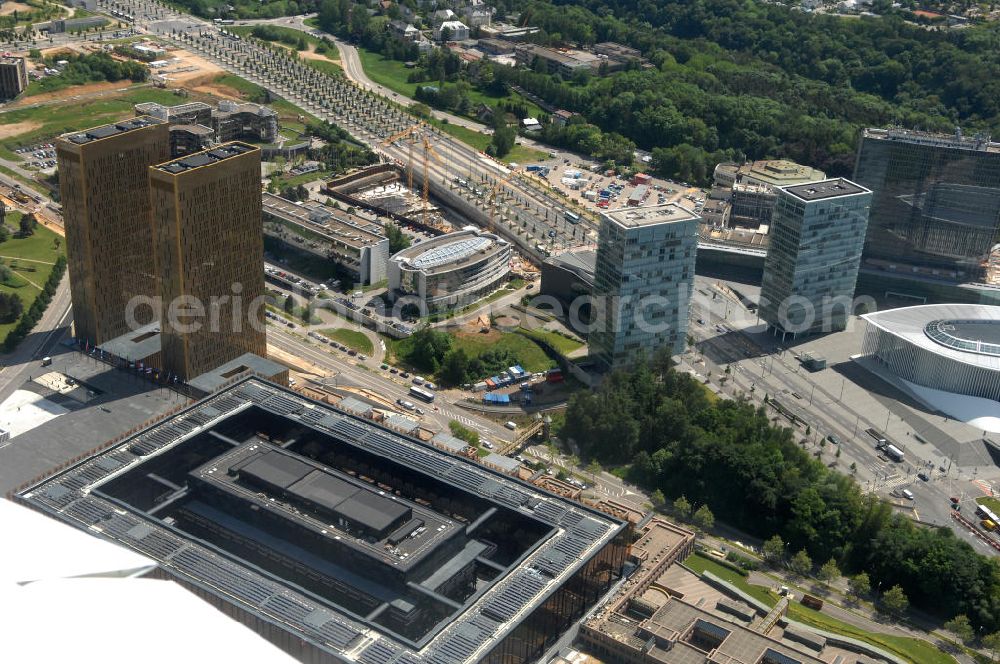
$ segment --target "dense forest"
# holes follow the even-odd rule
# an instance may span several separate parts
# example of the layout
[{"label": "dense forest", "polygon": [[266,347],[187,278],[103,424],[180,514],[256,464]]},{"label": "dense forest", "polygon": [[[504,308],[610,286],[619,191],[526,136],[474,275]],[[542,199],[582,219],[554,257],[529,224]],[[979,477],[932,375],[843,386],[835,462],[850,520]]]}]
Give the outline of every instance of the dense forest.
[{"label": "dense forest", "polygon": [[[518,85],[556,106],[581,113],[577,128],[546,127],[543,138],[550,143],[580,150],[612,162],[634,145],[652,151],[655,165],[662,175],[705,182],[717,160],[729,158],[788,157],[840,176],[851,173],[859,128],[892,124],[951,133],[960,124],[966,132],[1000,130],[1000,26],[981,25],[962,30],[929,30],[895,15],[850,18],[810,15],[780,5],[734,0],[711,0],[652,2],[648,0],[498,0],[499,12],[520,11],[520,23],[541,27],[534,41],[559,47],[613,40],[638,48],[651,65],[601,77],[578,73],[568,80],[539,66],[523,70],[483,63],[469,66],[441,56],[421,56],[419,71],[442,90],[461,81],[494,93]],[[347,0],[324,0],[319,7],[322,26],[397,59],[415,59],[415,52],[386,36],[384,23],[359,14]],[[461,94],[443,95],[455,99],[448,109],[462,105]]]},{"label": "dense forest", "polygon": [[952,131],[960,124],[966,131],[1000,129],[1000,28],[992,24],[954,31],[930,31],[893,16],[850,18],[808,15],[777,4],[732,0],[663,1],[633,0],[584,0],[580,2],[527,0],[515,4],[528,24],[542,26],[541,42],[555,44],[618,41],[640,49],[655,67],[580,82],[524,71],[511,72],[520,85],[565,108],[579,112],[604,131],[618,132],[655,153],[660,170],[679,169],[696,176],[713,165],[707,154],[719,150],[739,151],[751,158],[786,156],[836,174],[850,174],[857,133],[860,126],[896,123],[913,128]]},{"label": "dense forest", "polygon": [[[578,149],[618,165],[631,146],[652,150],[656,169],[667,177],[704,182],[719,159],[788,157],[838,175],[850,174],[859,128],[892,124],[951,133],[959,125],[966,131],[1000,131],[1000,25],[984,23],[959,30],[927,27],[906,8],[880,3],[881,16],[846,17],[808,14],[781,4],[736,0],[492,0],[500,16],[516,11],[519,23],[542,28],[532,39],[548,46],[573,46],[613,40],[639,49],[651,65],[603,76],[578,73],[568,81],[542,67],[519,69],[480,63],[472,65],[434,56],[419,56],[418,74],[442,90],[441,108],[464,107],[463,95],[446,92],[447,85],[462,82],[494,92],[518,85],[558,107],[581,113],[577,129],[547,127],[542,137],[552,144]],[[267,17],[317,10],[322,27],[396,59],[417,60],[414,47],[388,38],[385,22],[399,13],[391,6],[384,17],[370,17],[366,5],[344,0],[274,0],[267,2],[237,0],[230,11],[221,0],[178,0],[202,16]]]},{"label": "dense forest", "polygon": [[899,584],[915,606],[946,619],[964,613],[986,633],[1000,629],[1000,560],[983,557],[947,529],[919,528],[875,496],[864,495],[854,479],[829,469],[800,448],[791,429],[776,426],[765,409],[732,400],[715,401],[701,384],[686,374],[674,372],[667,357],[658,357],[648,365],[610,375],[597,392],[578,392],[571,399],[562,436],[576,442],[583,458],[614,466],[629,458],[630,479],[651,490],[659,489],[668,500],[684,496],[693,504],[707,504],[719,520],[735,525],[765,540],[778,533],[793,551],[805,549],[813,560],[837,559],[842,569],[867,571],[873,582],[887,588]]}]

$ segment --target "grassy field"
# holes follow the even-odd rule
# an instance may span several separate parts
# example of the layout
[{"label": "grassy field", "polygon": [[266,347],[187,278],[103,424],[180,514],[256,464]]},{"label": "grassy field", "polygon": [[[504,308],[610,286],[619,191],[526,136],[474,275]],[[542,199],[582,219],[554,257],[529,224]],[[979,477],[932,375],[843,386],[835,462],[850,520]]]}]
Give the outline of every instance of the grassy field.
[{"label": "grassy field", "polygon": [[23,108],[0,113],[0,125],[11,125],[23,123],[29,128],[3,140],[0,144],[9,151],[17,147],[38,143],[63,133],[84,129],[134,116],[133,104],[150,101],[170,105],[181,103],[184,99],[170,91],[149,87],[142,87],[111,97],[97,98],[90,100],[71,100],[30,108]]},{"label": "grassy field", "polygon": [[[791,602],[788,609],[788,617],[802,623],[831,632],[851,637],[882,648],[916,664],[955,664],[955,658],[937,649],[932,643],[919,639],[866,631],[817,611],[808,608],[796,602]],[[708,571],[769,606],[773,606],[779,600],[777,595],[761,586],[756,586],[748,583],[745,577],[705,556],[695,554],[688,557],[683,563],[696,572]]]},{"label": "grassy field", "polygon": [[569,338],[556,332],[542,329],[529,330],[521,329],[517,332],[526,336],[546,342],[562,355],[566,355],[581,348],[584,344],[574,339]]},{"label": "grassy field", "polygon": [[317,180],[324,180],[329,179],[332,175],[332,171],[321,170],[298,175],[292,175],[286,174],[272,178],[271,182],[280,188],[302,185]]},{"label": "grassy field", "polygon": [[950,655],[941,651],[934,645],[924,640],[881,633],[869,632],[794,602],[789,605],[788,616],[804,624],[828,631],[847,636],[872,644],[912,662],[920,664],[955,664],[956,660]]},{"label": "grassy field", "polygon": [[460,334],[454,335],[453,346],[464,350],[470,358],[477,357],[489,350],[509,350],[519,358],[522,367],[527,371],[533,373],[547,370],[557,365],[536,342],[519,334],[492,332],[488,334]]},{"label": "grassy field", "polygon": [[370,339],[362,332],[345,328],[334,328],[330,329],[321,330],[320,333],[338,342],[356,350],[363,354],[372,355],[374,351],[374,347]]},{"label": "grassy field", "polygon": [[994,497],[984,496],[976,499],[977,504],[983,505],[985,506],[996,514],[1000,514],[1000,499]]},{"label": "grassy field", "polygon": [[[491,136],[469,128],[452,123],[448,123],[432,118],[429,122],[451,136],[480,151],[485,151],[491,140]],[[515,145],[511,150],[502,160],[507,163],[514,163],[523,164],[541,160],[547,158],[546,153],[523,145]]]},{"label": "grassy field", "polygon": [[321,72],[331,76],[342,77],[343,75],[343,69],[339,64],[325,60],[315,59],[303,59],[303,62],[307,65]]},{"label": "grassy field", "polygon": [[697,573],[707,571],[727,582],[756,599],[770,606],[776,603],[776,597],[765,588],[749,584],[746,578],[733,570],[703,555],[694,554],[685,559],[684,564]]},{"label": "grassy field", "polygon": [[[433,85],[433,82],[415,83],[408,82],[408,76],[413,70],[407,68],[403,62],[386,58],[380,54],[372,52],[362,48],[358,48],[359,57],[366,74],[374,81],[404,96],[412,98],[415,94],[416,88],[422,85]],[[473,105],[484,103],[495,105],[502,100],[517,102],[522,102],[527,106],[530,117],[537,117],[544,113],[540,107],[517,94],[511,94],[506,97],[495,96],[475,89],[469,89],[468,96]]]},{"label": "grassy field", "polygon": [[[536,342],[522,335],[511,333],[502,333],[495,330],[487,334],[463,333],[452,334],[454,348],[462,348],[470,358],[478,357],[489,350],[509,350],[516,354],[522,367],[527,371],[532,373],[546,370],[557,365]],[[386,337],[387,349],[395,361],[405,364],[405,360],[411,349],[411,338],[395,339]]]},{"label": "grassy field", "polygon": [[[53,264],[59,255],[64,254],[64,244],[59,236],[49,229],[38,226],[32,236],[21,239],[12,237],[0,245],[0,259],[13,270],[22,286],[14,287],[0,284],[0,291],[17,294],[24,304],[25,312],[31,306],[52,271]],[[22,214],[15,211],[7,213],[5,223],[12,231],[16,231]],[[16,322],[0,325],[0,340],[6,339],[7,334],[16,326]],[[58,237],[59,247],[54,243]]]}]

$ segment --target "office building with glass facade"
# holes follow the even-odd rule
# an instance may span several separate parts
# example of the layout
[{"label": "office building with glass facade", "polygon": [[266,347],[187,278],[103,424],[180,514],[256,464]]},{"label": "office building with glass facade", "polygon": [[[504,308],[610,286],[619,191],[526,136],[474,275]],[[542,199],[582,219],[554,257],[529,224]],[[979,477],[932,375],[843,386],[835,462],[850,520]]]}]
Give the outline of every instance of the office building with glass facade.
[{"label": "office building with glass facade", "polygon": [[454,454],[258,378],[237,382],[127,438],[118,440],[61,472],[18,492],[18,500],[94,535],[138,551],[160,562],[158,575],[175,580],[305,662],[529,664],[537,661],[621,579],[632,538],[632,526],[620,519],[507,476],[463,455]]},{"label": "office building with glass facade", "polygon": [[851,311],[871,198],[871,191],[844,179],[834,179],[779,188],[771,229],[771,240],[765,261],[760,300],[759,314],[773,332],[780,334],[805,334],[843,330]]},{"label": "office building with glass facade", "polygon": [[264,299],[262,205],[260,186],[260,148],[236,141],[147,168],[159,293],[163,368],[187,381],[248,353],[266,358]]},{"label": "office building with glass facade", "polygon": [[974,304],[938,304],[899,308],[863,315],[866,326],[862,349],[862,356],[904,380],[930,388],[964,395],[1000,400],[1000,307]]},{"label": "office building with glass facade", "polygon": [[[169,136],[167,123],[151,117],[143,117],[62,135],[55,142],[66,236],[67,254],[76,338],[92,347],[130,332],[129,313],[136,328],[145,325],[160,317],[147,303],[158,294],[151,217],[148,168],[169,158]],[[147,304],[130,308],[141,297]]]},{"label": "office building with glass facade", "polygon": [[592,304],[593,327],[588,338],[592,356],[607,370],[631,365],[642,356],[650,357],[664,347],[677,355],[685,350],[689,307],[693,290],[699,217],[678,205],[664,205],[622,209],[603,213],[599,234]]},{"label": "office building with glass facade", "polygon": [[[997,243],[1000,226],[1000,144],[984,136],[943,135],[897,129],[866,129],[861,136],[853,180],[874,192],[861,267],[861,285],[867,291],[882,295],[889,291],[924,299],[959,298],[966,300],[975,296],[968,285],[985,283],[990,250]],[[964,293],[954,288],[960,284],[966,285]]]},{"label": "office building with glass facade", "polygon": [[501,286],[509,273],[512,253],[511,245],[497,235],[473,229],[466,229],[433,238],[402,250],[390,258],[387,271],[389,292],[394,299],[404,297],[413,298],[429,311],[463,306],[489,294]]}]

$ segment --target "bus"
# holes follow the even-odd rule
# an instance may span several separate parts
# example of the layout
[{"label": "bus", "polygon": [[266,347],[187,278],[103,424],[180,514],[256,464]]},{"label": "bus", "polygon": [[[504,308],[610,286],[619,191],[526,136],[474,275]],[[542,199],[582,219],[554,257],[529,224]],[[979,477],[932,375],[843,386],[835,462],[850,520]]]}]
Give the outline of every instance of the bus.
[{"label": "bus", "polygon": [[1000,518],[990,509],[984,505],[977,505],[976,514],[978,516],[984,520],[988,520],[993,522],[995,524],[1000,522]]},{"label": "bus", "polygon": [[413,385],[409,390],[410,396],[419,399],[428,403],[433,403],[435,396],[431,391]]},{"label": "bus", "polygon": [[570,224],[578,224],[581,218],[578,214],[568,211],[564,212],[564,217]]}]

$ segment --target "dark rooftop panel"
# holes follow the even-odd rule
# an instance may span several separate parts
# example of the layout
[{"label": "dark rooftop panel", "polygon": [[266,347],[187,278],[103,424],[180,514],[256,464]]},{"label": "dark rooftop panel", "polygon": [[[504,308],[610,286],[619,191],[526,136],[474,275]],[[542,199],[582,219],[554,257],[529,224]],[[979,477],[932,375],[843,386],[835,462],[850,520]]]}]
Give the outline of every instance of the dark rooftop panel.
[{"label": "dark rooftop panel", "polygon": [[408,506],[388,499],[373,493],[366,491],[356,494],[338,505],[336,509],[337,513],[376,531],[382,531],[389,527],[396,521],[409,515],[412,510]]},{"label": "dark rooftop panel", "polygon": [[254,148],[248,145],[237,143],[230,143],[208,150],[188,155],[153,167],[172,174],[176,174],[222,161],[226,159],[252,151]]},{"label": "dark rooftop panel", "polygon": [[288,493],[311,505],[332,513],[339,504],[357,493],[360,489],[349,483],[320,470],[315,470],[288,487]]},{"label": "dark rooftop panel", "polygon": [[116,123],[96,127],[80,132],[63,135],[64,139],[78,145],[88,143],[149,126],[163,123],[162,121],[154,118],[145,117],[131,119]]},{"label": "dark rooftop panel", "polygon": [[379,640],[364,650],[358,660],[362,664],[392,664],[399,655],[399,650],[394,646],[385,640]]},{"label": "dark rooftop panel", "polygon": [[215,160],[205,153],[197,153],[187,157],[185,157],[177,162],[180,165],[186,168],[195,168],[209,164],[214,162]]},{"label": "dark rooftop panel", "polygon": [[248,464],[239,470],[240,478],[265,487],[273,487],[283,491],[307,475],[313,469],[309,465],[290,456],[275,452],[271,452]]}]

